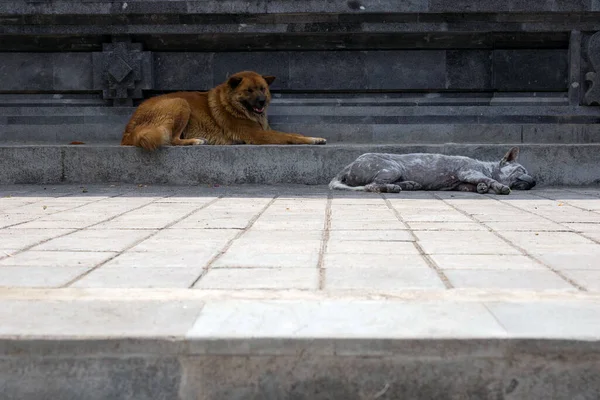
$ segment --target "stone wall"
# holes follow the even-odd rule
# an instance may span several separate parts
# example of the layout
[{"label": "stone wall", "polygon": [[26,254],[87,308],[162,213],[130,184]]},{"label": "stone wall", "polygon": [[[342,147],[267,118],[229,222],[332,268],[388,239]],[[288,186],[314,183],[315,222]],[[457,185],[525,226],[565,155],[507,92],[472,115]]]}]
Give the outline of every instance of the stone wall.
[{"label": "stone wall", "polygon": [[[116,125],[121,126],[138,102],[150,96],[167,91],[209,89],[239,70],[250,69],[278,76],[273,86],[275,125],[285,128],[312,121],[317,124],[364,125],[364,132],[375,132],[378,125],[517,124],[521,133],[527,124],[545,124],[548,132],[553,124],[570,124],[568,137],[576,141],[577,132],[592,132],[600,117],[600,0],[493,1],[439,0],[317,1],[267,0],[243,1],[232,0],[212,1],[16,0],[0,2],[0,140],[48,139],[40,129],[80,132],[66,117],[82,126],[83,118],[108,126],[85,140],[114,140]],[[339,115],[334,107],[324,108],[318,106],[333,99],[334,104],[355,107],[348,115]],[[40,110],[48,106],[85,108],[67,115]],[[367,120],[360,104],[376,108]],[[303,110],[287,111],[285,101],[292,101]],[[400,111],[388,108],[390,99],[395,100]],[[425,105],[426,113],[410,111]],[[479,113],[465,106],[482,107]],[[439,107],[457,106],[448,112]],[[469,140],[478,141],[476,132]],[[325,127],[333,132],[336,126]]]}]

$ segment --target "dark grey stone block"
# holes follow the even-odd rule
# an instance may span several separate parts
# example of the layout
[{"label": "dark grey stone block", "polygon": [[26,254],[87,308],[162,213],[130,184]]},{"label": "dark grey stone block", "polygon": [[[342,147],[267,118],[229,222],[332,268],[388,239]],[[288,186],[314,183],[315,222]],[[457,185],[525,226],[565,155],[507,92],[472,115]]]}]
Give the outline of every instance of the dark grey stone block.
[{"label": "dark grey stone block", "polygon": [[222,0],[218,1],[187,1],[187,13],[238,13],[242,14],[259,13],[265,13],[267,10],[267,0],[253,0],[249,1],[229,0]]},{"label": "dark grey stone block", "polygon": [[446,53],[446,88],[451,89],[473,89],[478,90],[491,88],[492,74],[492,56],[491,51],[485,50],[448,50]]},{"label": "dark grey stone block", "polygon": [[545,124],[541,125],[535,124],[530,125],[523,125],[523,143],[559,143],[563,144],[576,143],[600,143],[600,124],[579,125],[577,124]]},{"label": "dark grey stone block", "polygon": [[92,76],[92,57],[91,53],[60,53],[51,55],[54,68],[53,79],[53,90],[64,91],[75,90],[79,91],[92,90],[93,85]]},{"label": "dark grey stone block", "polygon": [[177,399],[181,376],[181,368],[176,358],[149,358],[91,357],[82,359],[54,357],[46,357],[24,358],[0,358],[0,373],[1,377],[0,390],[7,399],[35,400],[44,399],[80,399],[99,400],[103,399],[128,400],[170,400]]},{"label": "dark grey stone block", "polygon": [[484,12],[508,10],[508,3],[501,1],[484,1],[462,0],[429,0],[429,12],[434,12],[438,13],[445,12]]},{"label": "dark grey stone block", "polygon": [[444,88],[446,84],[446,67],[445,52],[433,50],[421,51],[415,50],[413,51],[369,51],[364,55],[366,73],[368,82],[367,88],[375,90],[388,89],[425,89]]},{"label": "dark grey stone block", "polygon": [[213,53],[164,53],[159,52],[153,53],[154,59],[156,90],[207,90],[216,85],[213,79]]},{"label": "dark grey stone block", "polygon": [[372,1],[358,0],[330,0],[326,1],[318,0],[307,0],[303,1],[287,0],[268,0],[266,5],[268,13],[301,13],[306,11],[325,13],[350,13],[354,12],[358,13],[391,12],[403,13],[408,12],[422,12],[427,11],[427,0],[408,0],[400,2],[385,0]]},{"label": "dark grey stone block", "polygon": [[295,132],[309,136],[313,136],[325,138],[330,143],[382,143],[374,138],[373,133],[377,126],[368,124],[333,124],[319,123],[315,124],[287,123],[280,124],[274,123],[269,123],[272,129],[288,132]]},{"label": "dark grey stone block", "polygon": [[494,76],[493,87],[498,90],[512,90],[519,91],[530,90],[565,91],[568,86],[568,59],[566,50],[494,50],[493,59],[493,66]]},{"label": "dark grey stone block", "polygon": [[365,69],[365,60],[366,56],[360,52],[346,52],[342,51],[332,52],[319,52],[290,53],[290,74],[289,87],[299,91],[304,90],[354,90],[367,87],[369,79]]},{"label": "dark grey stone block", "polygon": [[27,53],[0,53],[0,91],[20,91],[43,90],[49,91],[53,90],[53,86],[54,74],[52,58],[51,54]]},{"label": "dark grey stone block", "polygon": [[[272,75],[277,78],[270,87],[275,90],[280,89],[295,89],[289,85],[290,67],[290,53],[286,52],[249,52],[243,53],[239,52],[225,53],[215,53],[214,58],[214,83],[217,85],[227,80],[230,75],[245,70],[251,70],[259,73],[263,75]],[[307,67],[306,60],[302,61],[303,66]]]},{"label": "dark grey stone block", "polygon": [[455,143],[517,143],[521,142],[521,134],[522,126],[514,124],[491,124],[487,125],[481,124],[432,124],[424,123],[422,124],[378,125],[374,125],[373,130],[374,130],[373,137],[375,143],[399,144],[432,144]]}]

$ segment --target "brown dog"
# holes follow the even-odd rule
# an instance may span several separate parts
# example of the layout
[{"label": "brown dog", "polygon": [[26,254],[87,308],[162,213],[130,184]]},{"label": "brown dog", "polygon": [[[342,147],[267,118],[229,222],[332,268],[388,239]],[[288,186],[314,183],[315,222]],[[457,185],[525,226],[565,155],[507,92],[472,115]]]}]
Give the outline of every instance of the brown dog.
[{"label": "brown dog", "polygon": [[207,92],[180,92],[158,96],[145,101],[137,108],[126,127],[120,145],[135,145],[151,151],[163,145],[188,145],[211,144],[215,145],[238,144],[326,144],[325,139],[274,131],[269,128],[266,112],[271,96],[268,86],[276,79],[272,76],[262,76],[250,70],[234,74],[224,83]]}]

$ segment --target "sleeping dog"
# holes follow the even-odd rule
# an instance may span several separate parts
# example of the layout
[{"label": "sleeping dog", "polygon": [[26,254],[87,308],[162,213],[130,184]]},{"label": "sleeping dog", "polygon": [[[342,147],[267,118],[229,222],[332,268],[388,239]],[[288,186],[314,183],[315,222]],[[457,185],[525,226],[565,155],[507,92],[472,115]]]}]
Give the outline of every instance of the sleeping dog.
[{"label": "sleeping dog", "polygon": [[517,162],[519,151],[518,147],[514,147],[498,162],[486,162],[462,156],[450,156],[439,154],[428,154],[424,153],[404,154],[367,153],[360,156],[353,162],[342,170],[329,184],[329,189],[336,189],[375,192],[388,192],[395,193],[405,190],[435,190],[476,192],[482,194],[486,193],[491,190],[498,194],[509,194],[511,189],[522,190],[528,190],[534,187],[536,183],[523,166]]}]

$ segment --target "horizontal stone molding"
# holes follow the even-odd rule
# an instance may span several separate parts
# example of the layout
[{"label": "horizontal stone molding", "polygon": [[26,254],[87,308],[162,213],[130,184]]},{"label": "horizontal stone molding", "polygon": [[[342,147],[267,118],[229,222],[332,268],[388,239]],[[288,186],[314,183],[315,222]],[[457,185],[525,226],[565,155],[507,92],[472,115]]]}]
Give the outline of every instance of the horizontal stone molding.
[{"label": "horizontal stone molding", "polygon": [[[224,81],[233,73],[248,69],[277,76],[273,90],[300,91],[373,91],[424,90],[566,91],[568,86],[568,53],[567,49],[487,50],[456,49],[452,50],[318,51],[238,52],[144,52],[137,50],[125,54],[143,56],[144,62],[137,61],[131,68],[141,68],[142,73],[153,65],[154,79],[150,72],[134,77],[143,80],[135,85],[135,97],[141,97],[141,89],[171,90],[206,90]],[[0,91],[22,92],[39,91],[86,91],[103,89],[102,80],[95,76],[101,74],[102,62],[93,60],[103,56],[108,62],[107,53],[34,53],[0,52]]]}]

